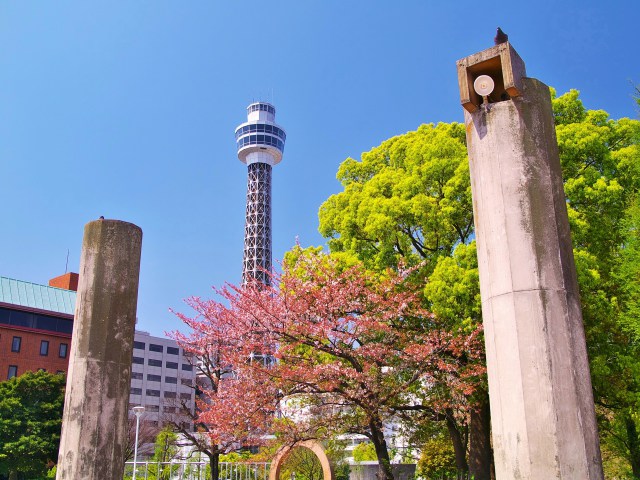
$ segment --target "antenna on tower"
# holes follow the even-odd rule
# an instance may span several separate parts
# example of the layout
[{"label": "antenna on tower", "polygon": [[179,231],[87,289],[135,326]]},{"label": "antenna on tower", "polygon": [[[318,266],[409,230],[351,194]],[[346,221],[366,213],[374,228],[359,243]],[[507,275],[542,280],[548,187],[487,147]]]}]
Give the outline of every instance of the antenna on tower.
[{"label": "antenna on tower", "polygon": [[68,266],[69,254],[69,250],[68,248],[67,252],[65,268],[65,275],[68,271]]}]

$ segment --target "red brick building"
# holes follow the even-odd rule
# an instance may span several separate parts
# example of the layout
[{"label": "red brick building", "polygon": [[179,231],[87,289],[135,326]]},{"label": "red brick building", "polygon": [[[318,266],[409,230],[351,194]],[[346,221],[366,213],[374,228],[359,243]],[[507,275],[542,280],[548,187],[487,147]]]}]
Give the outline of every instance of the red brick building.
[{"label": "red brick building", "polygon": [[[48,286],[12,279],[0,276],[0,381],[31,371],[43,369],[52,373],[67,372],[68,367],[78,282],[78,274],[70,273],[51,279]],[[192,412],[195,404],[195,392],[194,388],[196,369],[175,340],[152,336],[145,332],[136,331],[134,337],[130,394],[130,405],[146,405],[145,419],[158,426],[168,414],[174,421],[189,422],[189,418],[176,411],[176,399],[186,400]]]},{"label": "red brick building", "polygon": [[40,285],[4,277],[0,277],[0,381],[19,375],[27,371],[35,371],[43,369],[53,373],[66,372],[68,367],[78,275],[74,273],[69,273],[51,280],[48,286]]}]

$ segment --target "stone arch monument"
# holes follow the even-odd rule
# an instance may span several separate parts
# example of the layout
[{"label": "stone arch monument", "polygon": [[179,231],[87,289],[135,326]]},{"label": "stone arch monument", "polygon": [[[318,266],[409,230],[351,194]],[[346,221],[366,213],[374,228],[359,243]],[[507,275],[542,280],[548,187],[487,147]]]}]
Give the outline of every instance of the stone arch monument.
[{"label": "stone arch monument", "polygon": [[333,467],[321,443],[315,440],[298,441],[292,445],[287,445],[280,448],[276,454],[271,464],[269,480],[279,480],[281,468],[284,462],[293,449],[297,447],[302,447],[311,450],[316,456],[320,462],[323,472],[323,480],[335,480]]}]

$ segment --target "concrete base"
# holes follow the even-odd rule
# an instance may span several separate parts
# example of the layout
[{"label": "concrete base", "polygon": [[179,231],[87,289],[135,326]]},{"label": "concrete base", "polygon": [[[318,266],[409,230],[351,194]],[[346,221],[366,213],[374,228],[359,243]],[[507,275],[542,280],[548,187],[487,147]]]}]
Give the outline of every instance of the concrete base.
[{"label": "concrete base", "polygon": [[511,100],[491,104],[465,116],[473,196],[488,374],[496,474],[498,480],[603,479],[601,461],[582,318],[549,91],[547,86],[534,79],[522,78],[522,95]]}]

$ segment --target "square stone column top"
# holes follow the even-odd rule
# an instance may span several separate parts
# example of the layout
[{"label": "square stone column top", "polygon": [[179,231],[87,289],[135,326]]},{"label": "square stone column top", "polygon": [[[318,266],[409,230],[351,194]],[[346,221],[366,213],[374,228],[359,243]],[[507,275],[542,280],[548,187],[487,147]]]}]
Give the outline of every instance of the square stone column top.
[{"label": "square stone column top", "polygon": [[457,62],[457,70],[461,104],[468,112],[475,112],[483,102],[482,97],[475,92],[473,85],[476,78],[481,75],[489,75],[495,83],[494,91],[488,96],[489,103],[504,101],[520,95],[522,91],[521,79],[526,76],[525,64],[509,42],[505,42],[464,58]]}]

